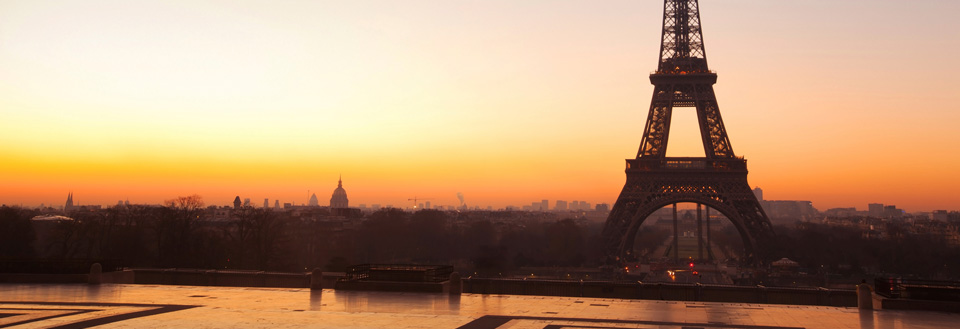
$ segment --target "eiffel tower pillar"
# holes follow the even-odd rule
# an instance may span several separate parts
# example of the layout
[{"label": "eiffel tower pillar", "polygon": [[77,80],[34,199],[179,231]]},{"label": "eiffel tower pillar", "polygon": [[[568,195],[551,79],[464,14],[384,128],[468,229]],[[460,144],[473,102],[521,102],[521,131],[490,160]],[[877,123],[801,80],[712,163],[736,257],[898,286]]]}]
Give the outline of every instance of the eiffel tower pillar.
[{"label": "eiffel tower pillar", "polygon": [[[639,151],[636,158],[626,160],[626,183],[607,220],[603,233],[610,262],[619,263],[636,259],[632,252],[637,231],[646,218],[659,208],[680,202],[697,203],[716,210],[728,218],[740,233],[745,250],[742,262],[758,264],[763,260],[757,256],[763,245],[773,234],[770,222],[748,184],[746,160],[734,154],[722,120],[713,87],[718,76],[708,68],[700,24],[700,17],[697,0],[665,0],[660,57],[657,71],[650,75],[650,81],[655,87]],[[671,158],[666,156],[672,110],[682,106],[696,109],[704,152],[704,157]]]}]

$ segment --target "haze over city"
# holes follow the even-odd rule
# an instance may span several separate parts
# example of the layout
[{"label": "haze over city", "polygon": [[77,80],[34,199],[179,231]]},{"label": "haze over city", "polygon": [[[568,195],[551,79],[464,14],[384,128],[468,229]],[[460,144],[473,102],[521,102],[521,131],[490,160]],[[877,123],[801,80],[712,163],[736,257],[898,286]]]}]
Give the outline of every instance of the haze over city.
[{"label": "haze over city", "polygon": [[[114,204],[118,200],[154,204],[177,196],[200,194],[208,204],[229,205],[235,196],[306,204],[309,192],[327,198],[341,173],[353,204],[409,205],[409,197],[434,198],[434,204],[456,204],[459,191],[470,205],[501,207],[546,199],[613,203],[624,183],[623,158],[635,158],[653,87],[648,80],[659,44],[662,3],[658,1],[423,1],[275,2],[174,1],[154,3],[119,1],[0,1],[0,204],[61,204],[71,190],[81,204]],[[749,160],[750,184],[762,187],[768,199],[812,201],[817,208],[859,207],[876,201],[912,211],[960,208],[960,196],[952,190],[960,181],[954,163],[960,161],[958,94],[960,24],[953,17],[960,3],[941,1],[777,1],[745,0],[701,2],[709,66],[721,75],[716,90],[734,151]],[[677,110],[667,153],[672,156],[703,156],[694,111]]]}]

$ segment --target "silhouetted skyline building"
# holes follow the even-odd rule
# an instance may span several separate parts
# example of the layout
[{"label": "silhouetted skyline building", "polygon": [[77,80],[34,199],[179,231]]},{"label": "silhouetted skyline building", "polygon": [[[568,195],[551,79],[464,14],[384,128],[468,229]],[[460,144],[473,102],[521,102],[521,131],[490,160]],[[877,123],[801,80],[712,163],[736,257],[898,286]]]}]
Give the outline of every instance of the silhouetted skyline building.
[{"label": "silhouetted skyline building", "polygon": [[349,203],[345,189],[342,186],[342,176],[338,181],[338,186],[334,191],[330,200],[330,208],[348,208],[348,203]]},{"label": "silhouetted skyline building", "polygon": [[239,196],[236,196],[233,202],[234,206],[235,209],[239,209],[241,206],[241,200]]},{"label": "silhouetted skyline building", "polygon": [[609,204],[605,203],[599,203],[601,204],[597,204],[595,210],[599,212],[608,212],[610,211],[610,207]]},{"label": "silhouetted skyline building", "polygon": [[568,208],[567,202],[562,200],[557,200],[555,204],[555,206],[554,210],[557,211],[566,211]]},{"label": "silhouetted skyline building", "polygon": [[315,193],[313,193],[310,198],[308,202],[308,205],[311,206],[319,206],[318,198],[317,197]]},{"label": "silhouetted skyline building", "polygon": [[64,210],[65,211],[70,211],[74,209],[75,207],[73,197],[73,193],[69,191],[68,196],[68,197],[65,203]]}]

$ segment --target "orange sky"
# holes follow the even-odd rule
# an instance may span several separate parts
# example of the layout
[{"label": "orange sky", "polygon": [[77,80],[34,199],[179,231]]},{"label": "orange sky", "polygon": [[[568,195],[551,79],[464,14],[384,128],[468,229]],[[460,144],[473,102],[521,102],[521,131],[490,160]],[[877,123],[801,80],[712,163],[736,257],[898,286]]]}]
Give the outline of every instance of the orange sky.
[{"label": "orange sky", "polygon": [[[126,1],[0,1],[0,204],[62,204],[70,190],[82,204],[155,203],[181,195],[201,194],[208,204],[229,204],[237,194],[260,205],[264,198],[303,204],[311,190],[325,203],[342,173],[351,204],[411,205],[409,197],[433,198],[433,204],[456,204],[459,191],[470,205],[502,207],[546,199],[613,203],[624,183],[623,160],[636,155],[652,91],[647,75],[656,68],[662,1],[442,1],[438,0],[310,2],[276,1],[170,1],[148,4]],[[960,158],[959,122],[960,24],[954,17],[960,3],[941,1],[705,1],[700,5],[710,67],[718,72],[717,96],[734,151],[748,159],[751,184],[764,188],[766,199],[811,200],[816,208],[865,207],[868,202],[894,204],[909,211],[960,210],[958,162]],[[679,108],[675,113],[668,155],[702,155],[694,113]]]}]

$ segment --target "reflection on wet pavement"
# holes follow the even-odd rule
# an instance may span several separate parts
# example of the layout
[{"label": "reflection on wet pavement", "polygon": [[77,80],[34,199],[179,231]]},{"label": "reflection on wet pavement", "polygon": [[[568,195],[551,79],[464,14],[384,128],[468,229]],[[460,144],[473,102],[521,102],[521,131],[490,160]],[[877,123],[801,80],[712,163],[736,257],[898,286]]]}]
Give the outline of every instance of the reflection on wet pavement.
[{"label": "reflection on wet pavement", "polygon": [[104,285],[100,286],[53,284],[46,285],[0,284],[0,327],[35,328],[83,328],[96,325],[106,328],[177,328],[186,327],[219,328],[466,328],[479,329],[504,327],[515,328],[680,328],[687,327],[720,328],[951,328],[960,322],[960,314],[916,311],[886,311],[860,312],[854,308],[811,306],[608,299],[561,297],[466,294],[462,295],[293,289],[136,285]]}]

